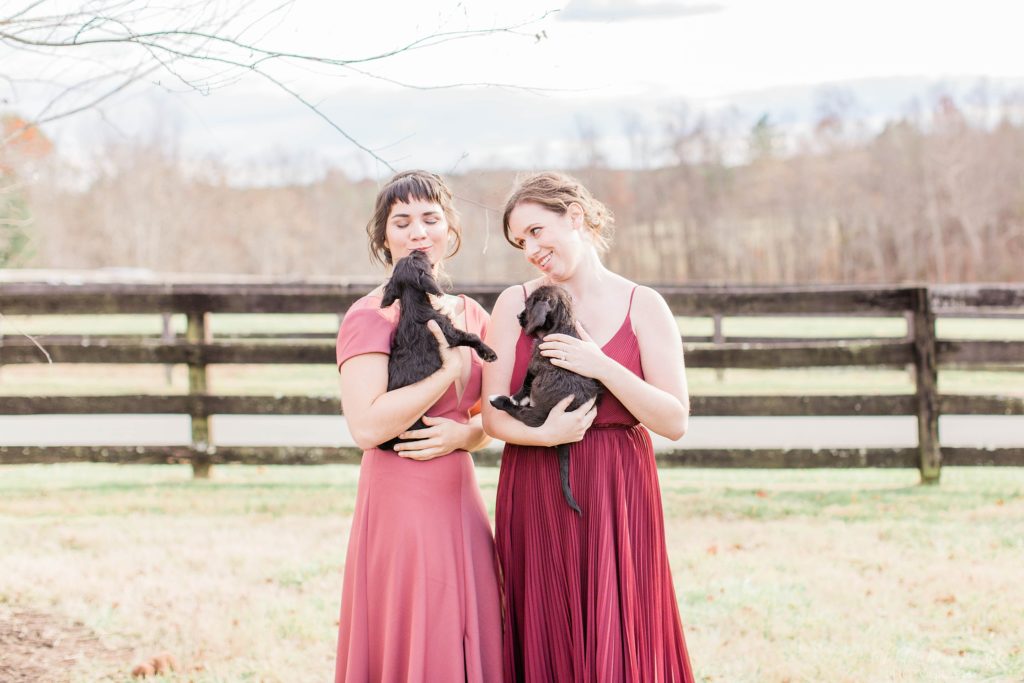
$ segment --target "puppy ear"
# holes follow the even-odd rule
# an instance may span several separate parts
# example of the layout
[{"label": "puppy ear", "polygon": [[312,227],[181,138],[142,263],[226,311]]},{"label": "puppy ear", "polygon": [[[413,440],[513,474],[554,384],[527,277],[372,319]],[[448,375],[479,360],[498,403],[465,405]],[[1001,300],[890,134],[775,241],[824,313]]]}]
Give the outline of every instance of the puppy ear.
[{"label": "puppy ear", "polygon": [[443,296],[443,293],[432,274],[429,270],[425,270],[418,273],[418,288],[422,291],[426,293],[438,296]]},{"label": "puppy ear", "polygon": [[385,308],[391,305],[400,298],[403,286],[394,276],[387,281],[382,294],[381,308]]},{"label": "puppy ear", "polygon": [[540,329],[545,327],[550,313],[552,309],[551,304],[546,300],[539,300],[532,305],[526,313],[526,323],[523,327],[528,336],[533,335]]}]

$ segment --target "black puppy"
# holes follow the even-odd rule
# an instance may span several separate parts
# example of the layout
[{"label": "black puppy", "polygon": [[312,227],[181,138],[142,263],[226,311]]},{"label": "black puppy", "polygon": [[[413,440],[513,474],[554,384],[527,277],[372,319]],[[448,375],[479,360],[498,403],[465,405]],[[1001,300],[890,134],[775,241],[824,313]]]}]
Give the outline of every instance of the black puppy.
[{"label": "black puppy", "polygon": [[[527,335],[535,338],[533,352],[522,387],[513,397],[494,396],[489,399],[493,406],[508,413],[528,426],[537,427],[545,422],[551,409],[568,395],[575,397],[566,410],[571,411],[599,395],[603,388],[599,381],[556,366],[540,353],[539,341],[549,334],[563,334],[579,338],[570,295],[562,288],[555,286],[543,286],[536,289],[527,299],[519,320]],[[581,514],[579,506],[572,494],[569,482],[569,467],[570,445],[562,444],[557,447],[561,482],[564,497],[571,508]]]},{"label": "black puppy", "polygon": [[[491,362],[497,359],[496,354],[476,335],[457,328],[448,317],[433,307],[428,295],[443,296],[442,291],[435,280],[429,260],[424,252],[416,251],[396,262],[392,275],[384,289],[381,309],[392,305],[396,300],[400,301],[399,321],[392,340],[388,369],[388,391],[416,383],[442,368],[442,359],[437,340],[426,325],[429,320],[436,320],[450,347],[471,346],[484,361]],[[401,440],[396,437],[379,446],[383,450],[394,450],[394,446]],[[419,418],[409,429],[419,429],[427,426]]]}]

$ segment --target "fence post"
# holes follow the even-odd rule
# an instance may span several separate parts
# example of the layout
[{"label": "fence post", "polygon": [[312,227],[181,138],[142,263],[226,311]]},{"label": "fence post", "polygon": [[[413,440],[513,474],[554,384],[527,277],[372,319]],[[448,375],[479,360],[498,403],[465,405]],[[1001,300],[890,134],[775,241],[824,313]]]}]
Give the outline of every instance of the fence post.
[{"label": "fence post", "polygon": [[940,478],[941,464],[941,450],[938,433],[939,407],[937,380],[938,376],[936,343],[935,316],[928,287],[914,289],[913,333],[916,392],[916,410],[918,429],[919,466],[922,484],[937,484]]},{"label": "fence post", "polygon": [[[712,339],[715,346],[718,346],[724,343],[725,338],[723,332],[723,315],[719,313],[713,316],[713,330]],[[724,380],[725,372],[725,368],[716,368],[715,373],[716,379],[719,383]]]},{"label": "fence post", "polygon": [[[164,343],[169,343],[174,341],[176,335],[173,329],[172,320],[172,314],[165,312],[161,314],[162,327],[161,340]],[[174,366],[171,364],[164,365],[165,384],[169,386],[173,384],[173,370]]]},{"label": "fence post", "polygon": [[[210,475],[210,465],[208,450],[210,442],[209,419],[207,415],[196,412],[198,402],[194,402],[190,413],[192,462],[193,476],[198,479],[207,479]],[[192,344],[206,343],[209,339],[209,332],[207,314],[200,312],[188,312],[187,316],[186,341]],[[188,365],[189,396],[205,395],[207,391],[207,376],[205,363],[196,359]]]}]

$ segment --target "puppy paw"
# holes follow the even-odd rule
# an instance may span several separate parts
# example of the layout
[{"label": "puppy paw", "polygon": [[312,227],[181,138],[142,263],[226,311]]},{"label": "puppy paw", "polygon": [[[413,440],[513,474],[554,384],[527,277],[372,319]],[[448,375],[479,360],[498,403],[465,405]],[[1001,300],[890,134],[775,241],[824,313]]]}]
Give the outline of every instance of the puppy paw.
[{"label": "puppy paw", "polygon": [[497,358],[497,354],[492,350],[488,348],[484,348],[477,353],[483,361],[488,362],[494,362]]},{"label": "puppy paw", "polygon": [[493,395],[488,398],[490,404],[497,409],[507,411],[516,407],[515,403],[507,396],[499,395]]},{"label": "puppy paw", "polygon": [[527,407],[532,405],[532,402],[530,396],[525,396],[522,400],[516,403],[521,407]]}]

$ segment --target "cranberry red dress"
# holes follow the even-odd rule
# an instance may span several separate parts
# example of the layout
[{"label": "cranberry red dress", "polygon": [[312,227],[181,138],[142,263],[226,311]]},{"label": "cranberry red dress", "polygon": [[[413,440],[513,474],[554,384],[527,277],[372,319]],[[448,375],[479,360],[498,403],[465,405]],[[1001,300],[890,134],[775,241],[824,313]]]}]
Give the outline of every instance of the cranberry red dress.
[{"label": "cranberry red dress", "polygon": [[[581,517],[570,509],[562,495],[555,449],[507,444],[503,455],[497,494],[496,539],[506,604],[503,658],[505,681],[512,683],[634,682],[693,682],[667,556],[659,483],[650,435],[611,393],[603,394],[595,422],[582,441],[571,445],[570,486],[583,512]],[[628,312],[624,323],[602,351],[643,378],[639,347]],[[521,387],[534,342],[522,333],[517,343],[510,393]]]},{"label": "cranberry red dress", "polygon": [[[501,614],[493,540],[487,514],[477,483],[471,456],[464,450],[427,461],[414,461],[374,448],[363,453],[349,545],[345,564],[335,681],[353,683],[433,683],[447,681],[486,683],[501,680]],[[343,320],[337,342],[338,365],[361,353],[389,353],[391,337],[397,322],[397,305],[382,311],[379,297],[365,297],[354,304]],[[474,353],[469,378],[460,399],[453,384],[427,414],[466,422],[481,392],[481,365]],[[474,300],[465,299],[468,330],[484,336],[488,316]]]}]

